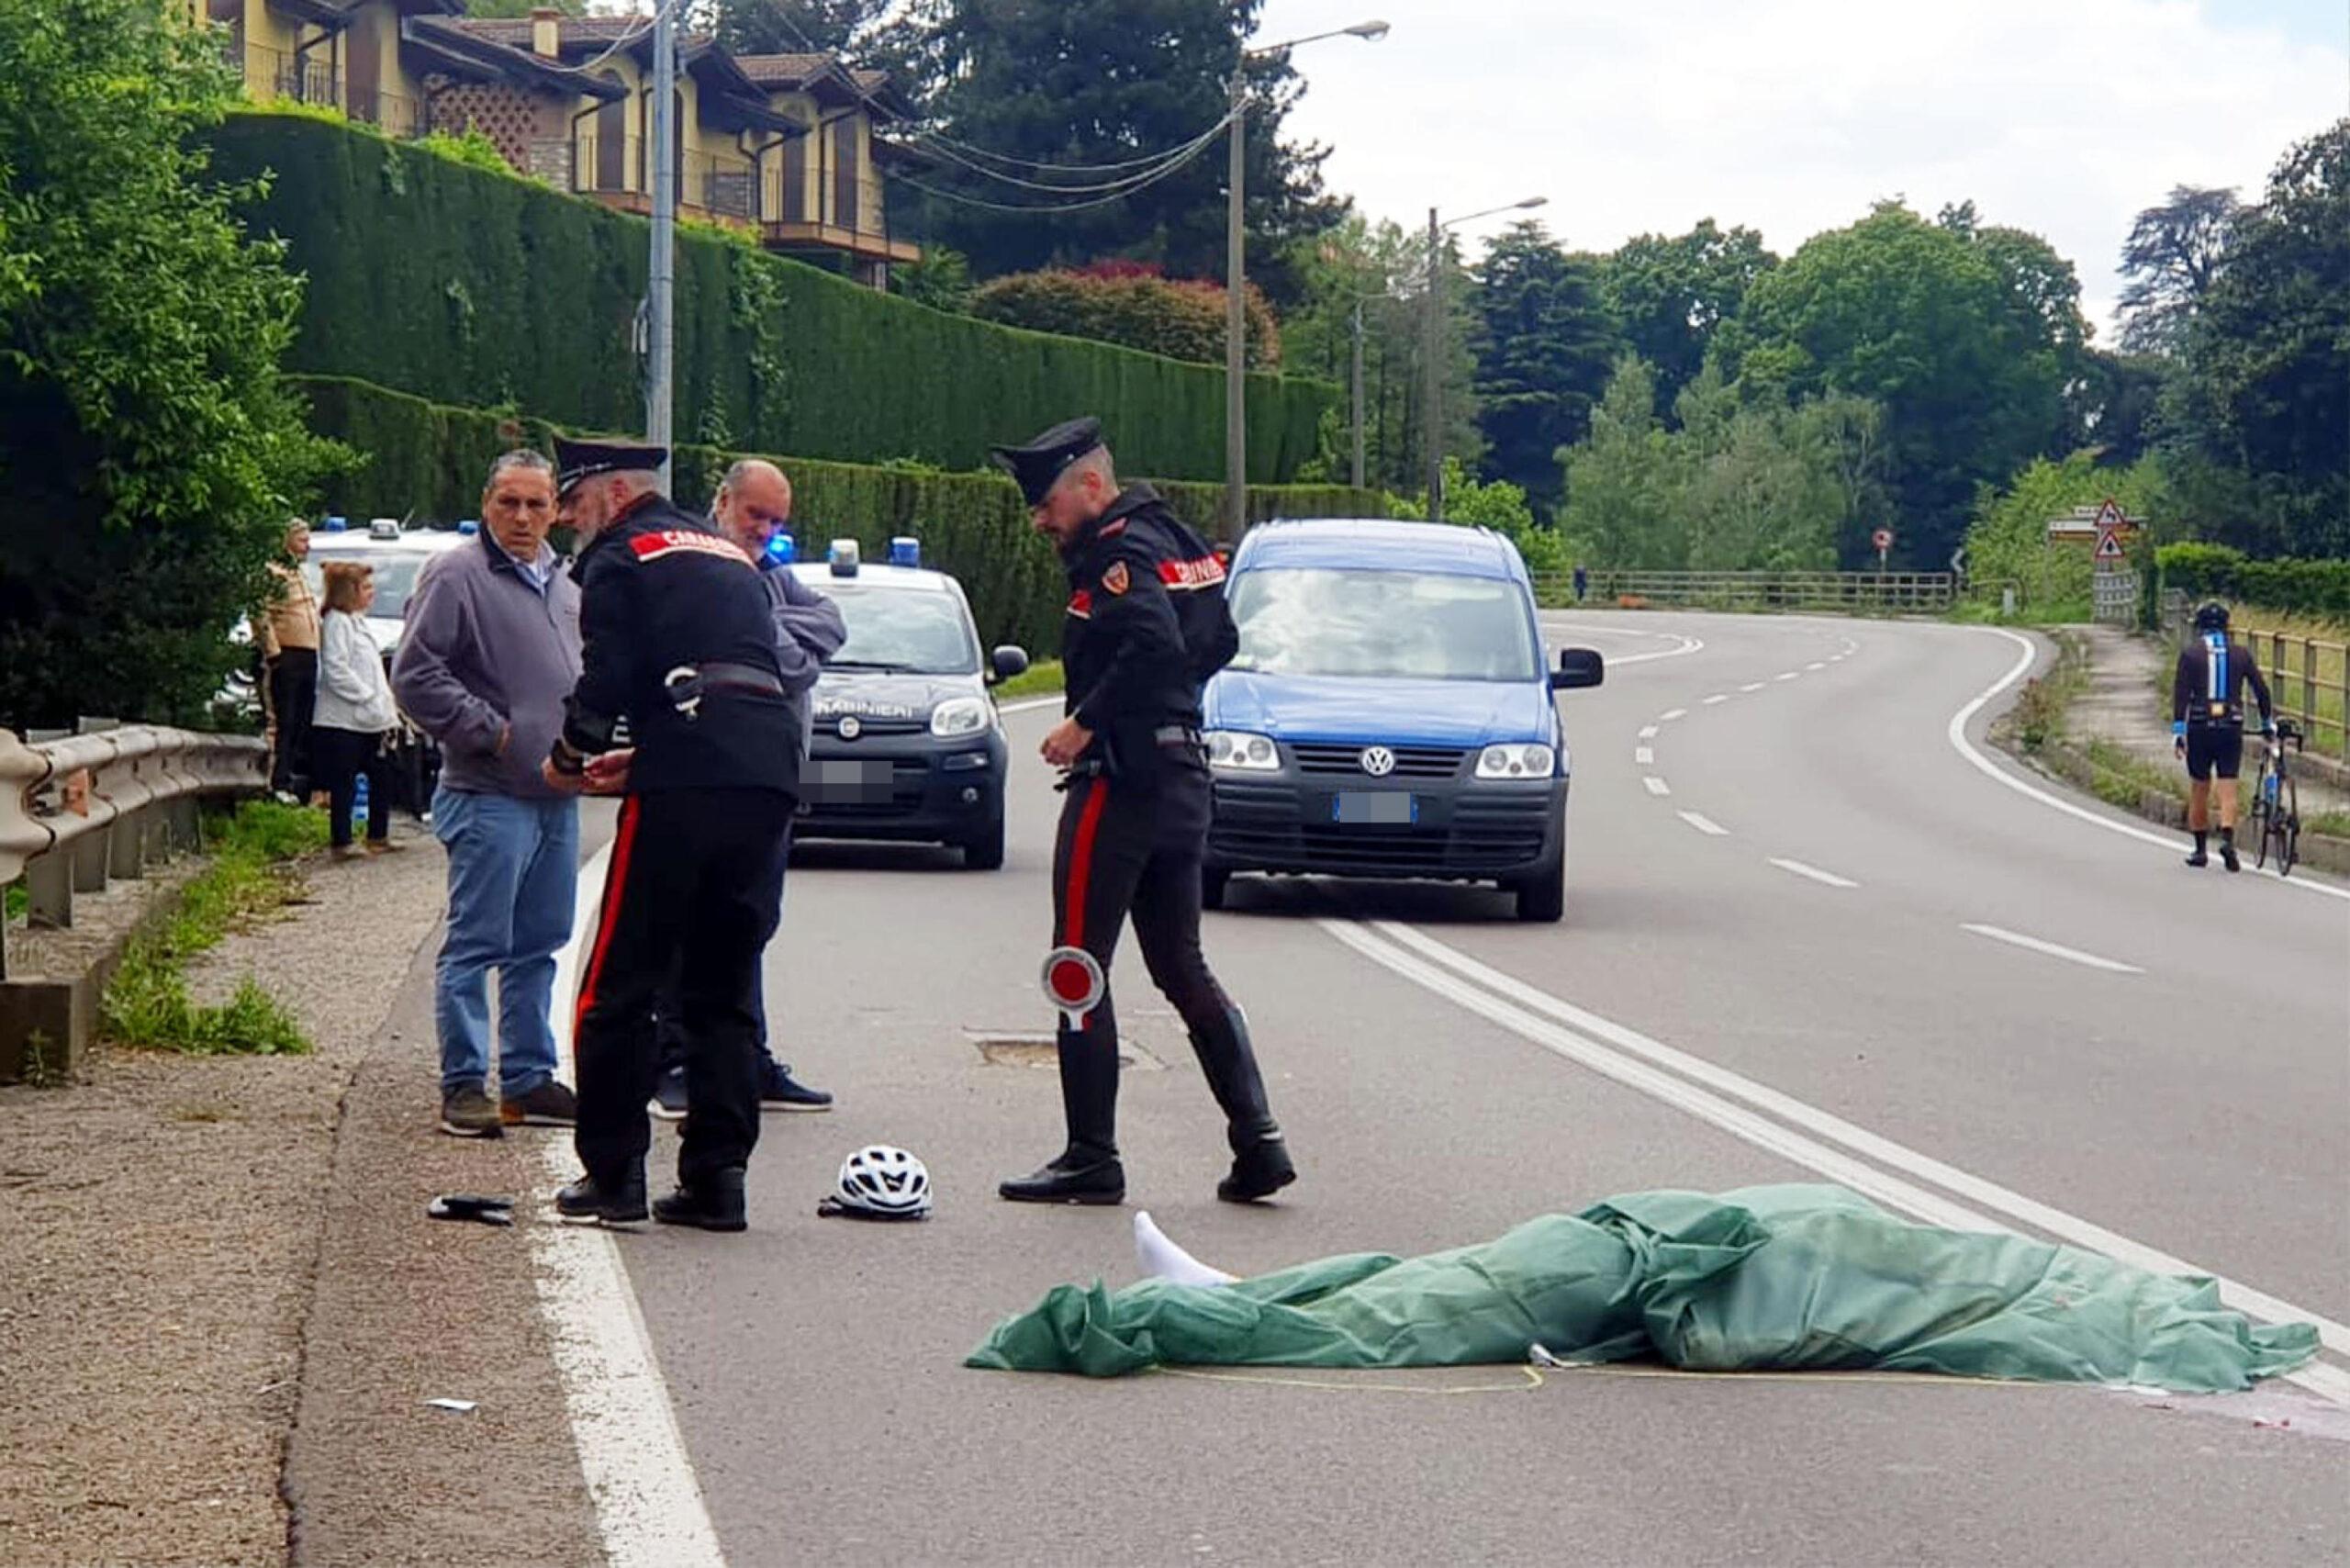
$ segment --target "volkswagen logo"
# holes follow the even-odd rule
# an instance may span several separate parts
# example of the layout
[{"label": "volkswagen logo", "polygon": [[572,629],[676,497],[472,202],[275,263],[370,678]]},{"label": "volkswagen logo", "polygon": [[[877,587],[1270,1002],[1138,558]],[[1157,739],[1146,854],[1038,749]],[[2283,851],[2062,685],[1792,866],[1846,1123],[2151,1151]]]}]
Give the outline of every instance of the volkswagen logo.
[{"label": "volkswagen logo", "polygon": [[1393,772],[1396,765],[1396,758],[1393,751],[1385,745],[1376,745],[1365,748],[1360,755],[1359,762],[1361,768],[1367,775],[1376,778],[1384,777]]},{"label": "volkswagen logo", "polygon": [[861,732],[861,723],[854,715],[844,715],[838,721],[837,730],[840,737],[845,740],[854,740]]}]

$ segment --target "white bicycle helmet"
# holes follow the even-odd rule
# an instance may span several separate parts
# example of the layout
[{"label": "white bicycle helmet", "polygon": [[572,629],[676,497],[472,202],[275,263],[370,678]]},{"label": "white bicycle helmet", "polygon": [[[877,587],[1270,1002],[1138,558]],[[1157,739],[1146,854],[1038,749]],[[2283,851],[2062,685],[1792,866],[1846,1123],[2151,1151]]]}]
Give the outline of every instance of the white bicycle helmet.
[{"label": "white bicycle helmet", "polygon": [[916,1219],[926,1217],[932,1207],[931,1180],[920,1159],[896,1147],[875,1145],[857,1149],[845,1159],[840,1169],[836,1192],[820,1204],[820,1212],[858,1217],[888,1219]]}]

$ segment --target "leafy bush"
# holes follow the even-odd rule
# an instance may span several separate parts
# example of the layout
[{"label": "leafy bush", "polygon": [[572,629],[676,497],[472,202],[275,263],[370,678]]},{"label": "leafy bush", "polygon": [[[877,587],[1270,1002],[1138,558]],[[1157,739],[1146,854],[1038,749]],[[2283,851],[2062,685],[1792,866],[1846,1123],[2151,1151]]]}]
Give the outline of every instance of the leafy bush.
[{"label": "leafy bush", "polygon": [[[214,162],[232,177],[275,171],[269,191],[243,206],[251,224],[285,238],[290,263],[308,278],[288,367],[304,375],[352,376],[462,408],[511,406],[569,427],[617,431],[642,428],[642,381],[633,332],[648,261],[645,221],[524,180],[464,166],[425,150],[300,118],[245,111],[211,133]],[[692,438],[725,437],[746,447],[851,463],[903,454],[957,469],[983,462],[987,448],[1083,412],[1102,418],[1125,465],[1139,472],[1208,478],[1224,471],[1224,387],[1221,371],[1103,343],[1029,332],[932,309],[739,241],[686,230],[676,247],[675,430]],[[1340,398],[1330,383],[1260,375],[1250,379],[1248,473],[1259,482],[1287,479],[1315,453],[1322,412]]]},{"label": "leafy bush", "polygon": [[[1169,280],[1141,263],[1102,263],[1085,269],[1056,269],[1006,275],[981,286],[972,297],[970,310],[979,318],[1009,325],[1105,342],[1188,362],[1222,364],[1225,356],[1227,296],[1222,286],[1202,280]],[[1247,363],[1254,370],[1277,369],[1281,357],[1279,332],[1271,310],[1252,284],[1245,286],[1244,312]]]},{"label": "leafy bush", "polygon": [[2080,505],[2095,505],[2110,496],[2131,515],[2160,519],[2167,513],[2165,478],[2156,461],[2149,458],[2121,471],[2098,466],[2092,454],[2082,451],[2057,462],[2037,459],[2019,473],[2005,489],[1981,497],[1965,540],[1967,575],[1975,590],[1997,599],[2001,584],[2014,582],[2027,613],[2055,604],[2089,600],[2095,565],[2088,543],[2050,543],[2046,524]]}]

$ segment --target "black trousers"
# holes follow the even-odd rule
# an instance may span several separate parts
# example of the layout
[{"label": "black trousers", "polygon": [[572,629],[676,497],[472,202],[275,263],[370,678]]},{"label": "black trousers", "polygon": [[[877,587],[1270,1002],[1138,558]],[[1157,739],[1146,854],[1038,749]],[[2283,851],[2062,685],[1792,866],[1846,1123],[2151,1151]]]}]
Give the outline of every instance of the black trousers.
[{"label": "black trousers", "polygon": [[[656,1035],[660,1071],[664,1073],[684,1066],[687,1036],[678,991],[679,976],[675,973],[656,1001]],[[769,1046],[762,968],[755,972],[752,995],[757,1063],[761,1072],[773,1058]],[[789,845],[789,826],[788,823],[783,855],[777,861],[772,898],[762,894],[762,907],[772,908],[773,915],[758,940],[762,955],[779,927],[780,910]]]},{"label": "black trousers", "polygon": [[678,1179],[690,1187],[719,1170],[745,1166],[758,1133],[755,1002],[761,953],[773,929],[793,799],[782,791],[756,790],[678,790],[631,795],[623,802],[595,942],[582,981],[575,1037],[578,1104],[576,1146],[586,1170],[600,1182],[619,1181],[651,1147],[647,1106],[657,1079],[655,1002],[674,972],[684,1036],[689,1112],[682,1129]]},{"label": "black trousers", "polygon": [[284,648],[266,666],[275,730],[275,753],[272,760],[271,789],[307,797],[316,768],[311,754],[311,736],[318,680],[318,655],[313,649]]},{"label": "black trousers", "polygon": [[[1098,776],[1074,777],[1068,790],[1054,852],[1055,945],[1082,947],[1108,972],[1122,929],[1130,917],[1149,977],[1183,1019],[1196,1056],[1227,1122],[1227,1137],[1236,1151],[1276,1130],[1244,1018],[1209,969],[1200,945],[1202,858],[1211,804],[1205,769],[1169,767],[1149,787]],[[1071,1028],[1064,1020],[1057,1036],[1069,1145],[1079,1154],[1114,1154],[1119,1061],[1114,1008],[1106,986],[1102,999]]]},{"label": "black trousers", "polygon": [[347,846],[354,837],[352,817],[358,777],[365,775],[370,791],[368,838],[377,843],[387,841],[394,802],[395,775],[392,760],[384,749],[385,735],[313,725],[309,738],[316,785],[329,790],[330,842],[336,847]]}]

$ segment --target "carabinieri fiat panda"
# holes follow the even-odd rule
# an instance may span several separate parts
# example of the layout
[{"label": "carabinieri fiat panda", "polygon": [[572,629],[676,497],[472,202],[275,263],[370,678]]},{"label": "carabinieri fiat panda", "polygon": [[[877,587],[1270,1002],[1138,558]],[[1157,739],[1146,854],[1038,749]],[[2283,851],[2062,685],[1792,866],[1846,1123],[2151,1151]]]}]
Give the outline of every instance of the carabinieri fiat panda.
[{"label": "carabinieri fiat panda", "polygon": [[1514,544],[1488,529],[1383,521],[1317,520],[1261,524],[1247,533],[1231,565],[1227,599],[1240,635],[1237,657],[1207,683],[1204,709],[1214,810],[1203,870],[1203,903],[1218,908],[1232,873],[1244,871],[1490,881],[1514,892],[1519,919],[1558,921],[1564,906],[1564,815],[1570,761],[1552,692],[1600,685],[1605,666],[1597,652],[1569,647],[1547,671],[1530,579]]},{"label": "carabinieri fiat panda", "polygon": [[[921,567],[916,540],[892,539],[888,565],[862,566],[855,539],[835,540],[822,562],[794,563],[789,569],[838,605],[846,627],[846,642],[825,665],[812,696],[813,733],[794,837],[933,842],[960,846],[967,868],[997,869],[1003,863],[1006,741],[989,685],[1025,670],[1028,657],[1019,646],[999,646],[985,657],[964,592],[954,577]],[[789,535],[778,535],[778,549],[791,551]]]}]

